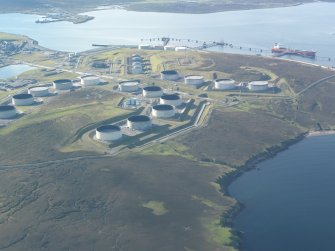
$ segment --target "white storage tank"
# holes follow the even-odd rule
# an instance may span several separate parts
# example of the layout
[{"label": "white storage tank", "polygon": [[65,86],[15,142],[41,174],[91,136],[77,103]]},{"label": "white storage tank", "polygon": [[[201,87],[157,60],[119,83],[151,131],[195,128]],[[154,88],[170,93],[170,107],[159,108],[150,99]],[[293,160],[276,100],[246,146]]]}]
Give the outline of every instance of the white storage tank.
[{"label": "white storage tank", "polygon": [[132,115],[134,116],[130,116],[127,120],[127,127],[133,130],[138,130],[142,131],[150,129],[152,127],[152,123],[150,117],[145,115]]},{"label": "white storage tank", "polygon": [[49,95],[50,94],[49,92],[49,88],[45,86],[35,86],[37,87],[32,87],[28,89],[28,93],[35,97],[45,97]]},{"label": "white storage tank", "polygon": [[16,116],[16,108],[14,106],[8,105],[0,105],[0,119],[8,119],[12,118]]},{"label": "white storage tank", "polygon": [[176,47],[175,46],[167,45],[165,47],[164,45],[164,50],[167,51],[175,51]]},{"label": "white storage tank", "polygon": [[160,104],[171,105],[176,107],[181,105],[182,104],[182,100],[180,96],[177,94],[165,94],[161,96],[160,100]]},{"label": "white storage tank", "polygon": [[183,52],[187,51],[188,48],[184,46],[179,46],[175,48],[175,51],[185,51]]},{"label": "white storage tank", "polygon": [[143,70],[142,66],[134,66],[132,69],[132,74],[143,74]]},{"label": "white storage tank", "polygon": [[166,70],[161,72],[161,79],[164,80],[175,81],[179,79],[180,77],[177,71],[175,70]]},{"label": "white storage tank", "polygon": [[72,80],[68,79],[58,79],[53,82],[53,85],[54,89],[59,90],[69,90],[73,87]]},{"label": "white storage tank", "polygon": [[248,89],[251,91],[259,92],[263,91],[267,91],[269,87],[269,85],[268,81],[253,81],[248,83]]},{"label": "white storage tank", "polygon": [[137,62],[142,63],[142,59],[143,61],[142,57],[138,56],[133,56],[132,58],[132,62]]},{"label": "white storage tank", "polygon": [[190,86],[197,87],[203,85],[204,81],[204,77],[199,75],[188,75],[184,77],[184,80],[185,84]]},{"label": "white storage tank", "polygon": [[163,95],[163,91],[161,87],[157,86],[146,86],[145,88],[144,86],[142,93],[144,97],[149,98],[158,98],[162,96]]},{"label": "white storage tank", "polygon": [[120,127],[115,125],[105,125],[98,127],[96,130],[96,139],[103,141],[113,141],[118,140],[122,138],[122,132]]},{"label": "white storage tank", "polygon": [[218,79],[216,80],[215,80],[214,84],[214,88],[217,90],[232,90],[236,88],[235,81],[231,79]]},{"label": "white storage tank", "polygon": [[139,90],[139,81],[121,81],[123,82],[119,82],[118,89],[119,87],[119,91],[124,92],[135,92]]},{"label": "white storage tank", "polygon": [[12,97],[12,104],[16,106],[28,106],[34,104],[34,99],[32,95],[30,94],[17,94]]},{"label": "white storage tank", "polygon": [[94,75],[87,75],[80,77],[81,81],[81,85],[84,86],[91,86],[98,85],[101,81],[99,77]]},{"label": "white storage tank", "polygon": [[152,107],[152,116],[158,118],[170,118],[174,116],[175,116],[175,108],[171,105],[160,104]]},{"label": "white storage tank", "polygon": [[133,67],[139,66],[142,67],[142,63],[140,62],[133,62],[132,64],[132,68]]}]

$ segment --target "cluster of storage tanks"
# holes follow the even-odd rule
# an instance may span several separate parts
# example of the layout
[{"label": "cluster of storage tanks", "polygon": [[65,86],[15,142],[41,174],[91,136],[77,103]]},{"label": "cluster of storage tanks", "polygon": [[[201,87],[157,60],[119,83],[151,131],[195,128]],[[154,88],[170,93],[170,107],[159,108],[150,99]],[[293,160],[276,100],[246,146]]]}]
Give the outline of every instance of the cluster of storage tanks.
[{"label": "cluster of storage tanks", "polygon": [[135,74],[142,74],[143,72],[143,59],[140,55],[136,54],[133,54],[131,60],[132,66],[131,64],[132,73]]}]

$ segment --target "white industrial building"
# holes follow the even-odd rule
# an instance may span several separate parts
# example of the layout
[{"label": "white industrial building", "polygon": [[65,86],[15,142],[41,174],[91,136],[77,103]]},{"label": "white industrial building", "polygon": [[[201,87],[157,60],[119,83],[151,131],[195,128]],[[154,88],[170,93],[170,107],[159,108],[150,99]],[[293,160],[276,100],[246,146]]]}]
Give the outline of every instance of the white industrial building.
[{"label": "white industrial building", "polygon": [[98,85],[101,81],[99,77],[94,75],[85,75],[80,77],[81,81],[81,85],[84,86],[91,86]]},{"label": "white industrial building", "polygon": [[248,89],[251,91],[258,92],[267,91],[269,89],[269,85],[268,81],[253,81],[248,83]]},{"label": "white industrial building", "polygon": [[49,92],[49,88],[46,86],[35,86],[37,87],[32,87],[28,89],[28,93],[35,97],[45,97],[49,95],[50,94]]},{"label": "white industrial building", "polygon": [[163,95],[163,91],[161,87],[157,86],[146,86],[145,88],[144,86],[142,93],[144,97],[149,98],[158,98],[162,96]]},{"label": "white industrial building", "polygon": [[191,86],[196,87],[200,86],[204,84],[204,77],[199,75],[188,75],[184,77],[184,83],[187,85]]},{"label": "white industrial building", "polygon": [[175,81],[179,79],[180,77],[178,72],[174,70],[166,70],[161,72],[161,79],[164,80]]},{"label": "white industrial building", "polygon": [[180,96],[176,94],[165,94],[160,97],[160,104],[167,105],[171,105],[177,107],[181,105],[182,104],[182,100]]},{"label": "white industrial building", "polygon": [[127,120],[127,127],[133,130],[138,130],[142,131],[150,129],[152,127],[152,123],[151,118],[145,115],[132,115],[134,116],[130,116]]},{"label": "white industrial building", "polygon": [[30,94],[17,94],[12,97],[12,104],[16,106],[28,106],[34,104],[34,99],[32,95]]},{"label": "white industrial building", "polygon": [[16,116],[16,108],[14,106],[8,105],[0,105],[0,119],[8,119],[12,118]]},{"label": "white industrial building", "polygon": [[235,80],[229,79],[218,79],[214,81],[214,89],[219,90],[232,90],[236,88]]},{"label": "white industrial building", "polygon": [[123,82],[119,82],[118,89],[119,87],[119,91],[124,92],[135,92],[139,90],[139,81],[121,81]]},{"label": "white industrial building", "polygon": [[96,139],[103,141],[113,141],[118,140],[122,138],[122,132],[120,127],[115,125],[105,125],[98,127],[96,130]]},{"label": "white industrial building", "polygon": [[152,108],[152,116],[158,118],[170,118],[174,116],[175,116],[175,108],[171,105],[160,104],[158,105],[154,105]]},{"label": "white industrial building", "polygon": [[53,82],[53,85],[54,89],[59,90],[70,90],[73,86],[72,80],[68,79],[58,79]]}]

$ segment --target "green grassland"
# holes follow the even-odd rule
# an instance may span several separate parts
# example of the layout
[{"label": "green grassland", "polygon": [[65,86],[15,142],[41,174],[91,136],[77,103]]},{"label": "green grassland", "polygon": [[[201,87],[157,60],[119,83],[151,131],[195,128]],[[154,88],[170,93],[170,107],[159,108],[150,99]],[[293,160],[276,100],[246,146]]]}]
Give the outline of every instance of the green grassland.
[{"label": "green grassland", "polygon": [[[330,80],[312,88],[301,95],[295,95],[315,81],[334,73],[324,69],[280,60],[238,55],[188,52],[193,63],[179,66],[178,62],[186,53],[143,51],[123,49],[87,57],[82,66],[87,70],[93,59],[124,58],[138,51],[153,64],[153,72],[141,78],[142,83],[154,83],[165,88],[178,88],[195,96],[205,92],[210,97],[223,100],[233,93],[208,91],[186,87],[181,82],[176,83],[160,81],[157,77],[163,63],[167,69],[176,69],[182,74],[197,73],[210,79],[214,71],[220,77],[232,77],[238,81],[266,76],[272,81],[278,81],[283,93],[271,95],[235,96],[237,102],[234,107],[224,107],[218,102],[208,107],[199,127],[186,134],[140,150],[127,151],[112,157],[101,155],[103,150],[100,144],[85,140],[88,136],[87,128],[113,118],[132,112],[116,107],[123,95],[111,92],[110,84],[67,92],[62,92],[44,99],[43,103],[30,107],[18,107],[26,114],[0,130],[0,185],[1,221],[3,226],[0,230],[0,243],[9,250],[69,250],[73,249],[84,250],[137,250],[141,251],[162,250],[192,250],[196,251],[209,250],[232,251],[238,249],[238,240],[229,224],[229,218],[237,207],[237,202],[226,194],[226,177],[240,171],[261,153],[271,157],[274,149],[283,149],[287,141],[316,128],[335,129],[333,96],[335,92],[335,81]],[[36,70],[20,75],[21,79],[34,78],[41,82],[48,82],[61,77],[75,78],[72,73],[63,73],[53,76],[44,76],[44,71]],[[22,164],[70,158],[94,154],[95,159],[86,160],[82,159],[45,164],[38,167],[29,166],[1,167],[6,164]]]},{"label": "green grassland", "polygon": [[1,40],[8,41],[19,41],[25,39],[22,36],[18,35],[12,34],[1,32],[0,33],[0,42]]}]

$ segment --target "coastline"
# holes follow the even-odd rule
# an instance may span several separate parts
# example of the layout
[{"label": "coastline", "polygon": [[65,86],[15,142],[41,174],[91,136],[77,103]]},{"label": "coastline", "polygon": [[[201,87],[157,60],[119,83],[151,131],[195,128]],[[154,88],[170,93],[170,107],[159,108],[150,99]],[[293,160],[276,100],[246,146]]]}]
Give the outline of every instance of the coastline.
[{"label": "coastline", "polygon": [[[219,1],[199,3],[189,2],[163,2],[159,3],[137,2],[118,4],[108,4],[108,0],[105,4],[96,5],[76,6],[71,5],[63,7],[51,6],[47,8],[40,8],[30,9],[26,7],[21,7],[17,6],[16,8],[6,7],[0,10],[0,14],[20,13],[21,14],[30,14],[42,16],[48,16],[53,11],[57,11],[58,14],[62,13],[79,17],[84,13],[103,10],[114,9],[123,9],[127,11],[144,12],[170,13],[179,14],[205,14],[235,11],[242,11],[262,9],[284,8],[298,6],[306,4],[315,3],[315,1],[310,1],[306,0],[304,1],[285,3],[278,3],[258,2],[245,4],[239,3],[223,3]],[[91,17],[87,19],[81,18],[80,22],[74,22],[71,18],[68,20],[58,20],[63,21],[73,22],[74,24],[88,22],[94,18]],[[333,1],[319,1],[322,2],[335,2]]]},{"label": "coastline", "polygon": [[235,229],[234,225],[235,219],[240,212],[245,208],[245,205],[234,198],[229,192],[229,186],[237,179],[245,173],[254,169],[255,169],[258,164],[269,159],[274,158],[278,154],[289,149],[293,145],[302,141],[308,137],[335,134],[335,130],[327,132],[328,131],[309,131],[298,134],[296,137],[289,139],[269,148],[264,151],[257,154],[248,160],[243,166],[235,167],[235,171],[220,177],[217,180],[217,182],[220,186],[223,194],[232,198],[236,200],[236,204],[226,213],[222,215],[221,220],[222,226],[231,228],[233,236],[237,239],[236,245],[232,246],[239,250],[243,250],[243,234],[239,230]]}]

